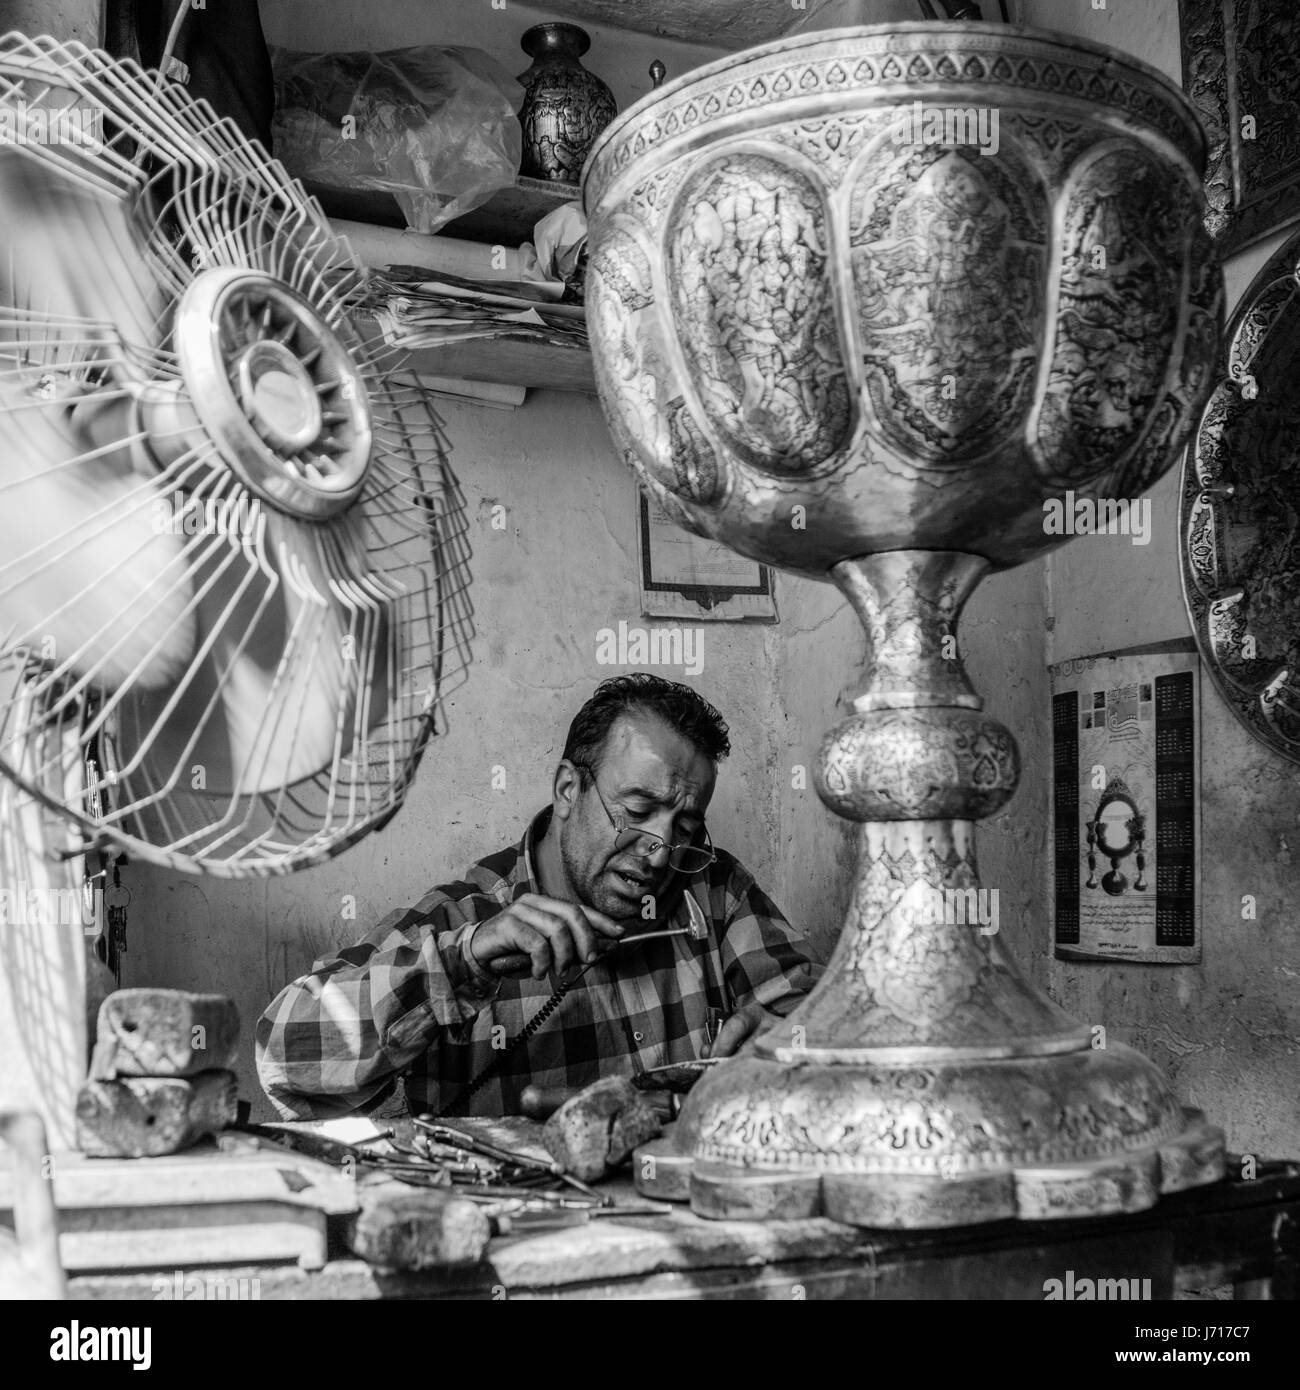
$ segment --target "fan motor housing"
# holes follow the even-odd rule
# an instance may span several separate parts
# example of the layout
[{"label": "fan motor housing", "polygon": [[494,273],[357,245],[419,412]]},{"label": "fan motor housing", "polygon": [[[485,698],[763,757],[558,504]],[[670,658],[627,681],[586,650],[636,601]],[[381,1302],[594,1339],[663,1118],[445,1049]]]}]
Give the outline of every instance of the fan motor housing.
[{"label": "fan motor housing", "polygon": [[179,363],[198,418],[226,462],[246,486],[277,509],[304,520],[322,520],[346,510],[361,491],[369,464],[373,436],[370,406],[364,383],[347,348],[311,304],[284,282],[265,273],[225,267],[201,272],[185,292],[177,311],[174,338]]}]

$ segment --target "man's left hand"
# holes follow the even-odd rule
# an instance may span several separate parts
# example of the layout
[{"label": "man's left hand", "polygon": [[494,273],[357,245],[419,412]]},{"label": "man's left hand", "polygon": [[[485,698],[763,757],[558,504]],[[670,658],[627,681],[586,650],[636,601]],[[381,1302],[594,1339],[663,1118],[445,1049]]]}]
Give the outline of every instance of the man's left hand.
[{"label": "man's left hand", "polygon": [[739,1009],[727,1018],[712,1046],[706,1045],[702,1052],[703,1057],[723,1058],[734,1055],[756,1032],[759,1028],[772,1020],[774,1016],[754,1002]]}]

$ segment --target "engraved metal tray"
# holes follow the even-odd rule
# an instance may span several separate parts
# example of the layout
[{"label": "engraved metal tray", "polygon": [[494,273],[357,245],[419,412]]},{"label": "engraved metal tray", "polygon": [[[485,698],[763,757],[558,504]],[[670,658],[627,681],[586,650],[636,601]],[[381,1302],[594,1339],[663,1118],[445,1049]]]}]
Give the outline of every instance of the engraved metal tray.
[{"label": "engraved metal tray", "polygon": [[1300,235],[1294,235],[1270,258],[1248,289],[1229,324],[1218,384],[1209,399],[1183,466],[1180,523],[1183,594],[1203,659],[1224,699],[1249,731],[1270,748],[1300,763]]}]

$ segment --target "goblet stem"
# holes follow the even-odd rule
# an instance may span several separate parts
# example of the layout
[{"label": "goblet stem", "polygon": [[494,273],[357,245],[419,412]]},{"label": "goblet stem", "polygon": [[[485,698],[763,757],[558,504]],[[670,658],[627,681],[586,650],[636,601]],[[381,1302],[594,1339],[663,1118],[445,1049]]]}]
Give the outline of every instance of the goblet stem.
[{"label": "goblet stem", "polygon": [[826,1062],[895,1064],[940,1058],[1039,1055],[1088,1047],[1089,1034],[1025,981],[1001,937],[1004,920],[1000,891],[981,883],[974,847],[974,822],[1004,806],[1017,788],[1020,755],[1008,729],[986,715],[960,660],[955,631],[962,607],[988,566],[979,556],[955,552],[893,551],[842,563],[832,572],[862,620],[871,647],[865,680],[852,702],[853,712],[823,740],[817,775],[818,793],[833,812],[860,823],[857,869],[847,918],[826,977],[803,1005],[764,1037],[759,1050],[784,1061],[799,1055]]}]

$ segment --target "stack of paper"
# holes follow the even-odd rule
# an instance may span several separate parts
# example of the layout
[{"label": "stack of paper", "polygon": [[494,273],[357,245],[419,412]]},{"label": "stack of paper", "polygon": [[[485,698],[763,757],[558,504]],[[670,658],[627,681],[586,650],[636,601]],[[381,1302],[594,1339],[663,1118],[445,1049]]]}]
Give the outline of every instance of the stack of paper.
[{"label": "stack of paper", "polygon": [[370,276],[366,308],[380,326],[386,341],[397,348],[418,349],[506,336],[546,344],[588,345],[583,307],[552,302],[553,287],[529,282],[493,282],[491,290],[449,274],[430,279],[427,271],[414,267],[391,266]]}]

